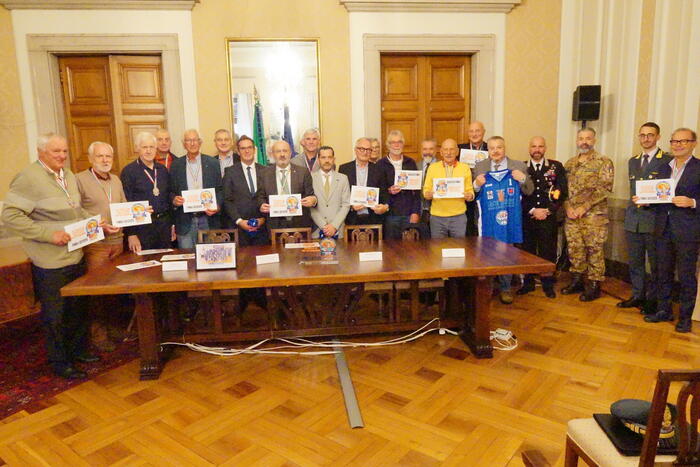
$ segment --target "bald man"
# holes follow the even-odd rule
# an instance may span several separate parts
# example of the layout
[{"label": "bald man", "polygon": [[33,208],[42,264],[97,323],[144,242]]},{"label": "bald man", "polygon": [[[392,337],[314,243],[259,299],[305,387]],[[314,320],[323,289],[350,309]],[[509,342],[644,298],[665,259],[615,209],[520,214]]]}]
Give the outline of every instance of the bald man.
[{"label": "bald man", "polygon": [[[468,131],[468,142],[457,145],[459,149],[466,149],[475,150],[488,152],[488,146],[484,139],[485,135],[485,129],[484,124],[480,121],[474,121],[469,124]],[[467,202],[467,219],[466,236],[478,236],[478,205],[477,201]],[[475,176],[474,168],[472,169],[472,180]]]},{"label": "bald man", "polygon": [[168,130],[164,129],[160,129],[155,133],[156,141],[156,151],[155,162],[159,163],[166,167],[169,170],[173,162],[177,156],[171,152],[172,140]]},{"label": "bald man", "polygon": [[[568,192],[565,170],[562,163],[552,159],[546,159],[545,154],[547,149],[545,139],[540,136],[535,136],[530,140],[528,149],[530,158],[527,164],[527,172],[534,184],[534,191],[528,195],[523,195],[522,203],[523,231],[522,249],[552,262],[556,262],[557,254],[558,227],[557,214],[561,209]],[[543,290],[548,299],[556,296],[554,289],[554,278],[550,273],[541,277]],[[535,274],[526,274],[523,286],[516,293],[520,296],[535,290]]]},{"label": "bald man", "polygon": [[[456,141],[452,139],[447,139],[442,142],[440,149],[442,160],[431,164],[426,172],[423,188],[423,194],[426,200],[432,200],[430,207],[430,230],[432,238],[464,238],[466,229],[466,205],[464,201],[473,201],[475,196],[471,176],[471,170],[467,165],[458,161],[457,157],[459,152]],[[464,190],[459,198],[445,198],[437,197],[434,188],[434,179],[457,178],[462,179]]]}]

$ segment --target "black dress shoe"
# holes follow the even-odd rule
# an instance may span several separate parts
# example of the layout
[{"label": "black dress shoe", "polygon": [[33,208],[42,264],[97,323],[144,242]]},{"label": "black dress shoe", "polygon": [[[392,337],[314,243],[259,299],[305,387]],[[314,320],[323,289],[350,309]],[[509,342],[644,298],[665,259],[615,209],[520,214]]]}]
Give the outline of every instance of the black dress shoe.
[{"label": "black dress shoe", "polygon": [[543,290],[546,297],[551,299],[556,297],[556,294],[553,287],[551,288],[544,288]]},{"label": "black dress shoe", "polygon": [[653,300],[647,300],[644,305],[640,311],[641,315],[652,315],[656,313],[657,311],[657,301]]},{"label": "black dress shoe", "polygon": [[622,308],[641,308],[644,306],[645,302],[644,300],[634,297],[632,297],[628,299],[617,303],[616,306]]},{"label": "black dress shoe", "polygon": [[648,315],[644,317],[644,322],[654,323],[670,321],[673,321],[673,315],[668,312],[660,311],[652,315]]},{"label": "black dress shoe", "polygon": [[675,331],[679,333],[687,333],[691,332],[692,324],[691,319],[687,318],[683,318],[685,319],[678,320],[680,321],[676,324]]},{"label": "black dress shoe", "polygon": [[59,371],[55,371],[56,375],[62,378],[71,380],[78,379],[83,379],[87,378],[87,373],[81,370],[74,368],[76,367],[69,366]]},{"label": "black dress shoe", "polygon": [[518,295],[524,295],[528,293],[535,291],[535,287],[534,283],[528,283],[526,282],[523,286],[516,291],[517,296]]},{"label": "black dress shoe", "polygon": [[100,361],[100,357],[96,355],[87,353],[86,353],[78,355],[73,359],[76,361],[82,363],[92,363]]}]

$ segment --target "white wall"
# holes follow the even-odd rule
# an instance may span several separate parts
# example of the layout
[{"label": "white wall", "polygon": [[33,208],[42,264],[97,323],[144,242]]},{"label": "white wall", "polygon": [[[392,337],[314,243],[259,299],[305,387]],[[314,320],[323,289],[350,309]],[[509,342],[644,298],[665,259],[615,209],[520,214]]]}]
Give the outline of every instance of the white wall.
[{"label": "white wall", "polygon": [[[32,90],[27,42],[27,34],[143,34],[147,33],[160,34],[177,34],[179,45],[179,56],[181,71],[182,92],[185,115],[185,128],[197,128],[199,124],[196,90],[196,82],[193,47],[191,11],[77,10],[12,10],[12,18],[23,106],[26,123],[28,147],[33,149],[38,135],[36,109]],[[30,159],[35,157],[34,151],[30,150]]]},{"label": "white wall", "polygon": [[[476,34],[490,34],[496,37],[495,83],[493,100],[494,104],[494,119],[493,128],[488,128],[488,134],[503,134],[504,100],[505,40],[505,14],[499,13],[379,13],[351,12],[350,17],[350,50],[351,72],[352,120],[353,141],[365,133],[365,103],[363,35],[368,34],[388,34],[407,35],[414,34],[437,35]],[[479,115],[473,115],[472,119],[478,119]]]}]

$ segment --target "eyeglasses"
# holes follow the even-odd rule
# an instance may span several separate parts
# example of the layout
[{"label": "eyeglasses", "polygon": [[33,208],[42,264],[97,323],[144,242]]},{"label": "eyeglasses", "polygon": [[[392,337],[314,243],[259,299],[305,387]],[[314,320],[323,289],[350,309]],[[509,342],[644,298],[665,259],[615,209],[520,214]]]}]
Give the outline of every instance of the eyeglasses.
[{"label": "eyeglasses", "polygon": [[685,139],[679,140],[673,139],[669,141],[671,145],[675,145],[678,144],[683,145],[687,145],[691,143],[697,141],[694,139]]},{"label": "eyeglasses", "polygon": [[657,136],[656,134],[652,133],[648,133],[644,134],[640,134],[637,136],[641,139],[652,139]]},{"label": "eyeglasses", "polygon": [[355,149],[358,151],[368,153],[368,152],[372,152],[372,148],[368,148],[356,147]]},{"label": "eyeglasses", "polygon": [[250,150],[254,149],[254,146],[250,145],[252,146],[242,146],[244,147],[239,146],[239,150],[242,151],[246,150]]},{"label": "eyeglasses", "polygon": [[192,144],[201,142],[200,141],[200,139],[184,139],[184,143]]}]

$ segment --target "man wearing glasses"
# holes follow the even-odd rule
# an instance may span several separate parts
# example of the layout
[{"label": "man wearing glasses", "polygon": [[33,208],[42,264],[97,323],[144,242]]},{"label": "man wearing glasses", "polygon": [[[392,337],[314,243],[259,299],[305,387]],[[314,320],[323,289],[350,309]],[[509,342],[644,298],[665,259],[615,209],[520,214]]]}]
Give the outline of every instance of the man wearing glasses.
[{"label": "man wearing glasses", "polygon": [[[616,304],[621,308],[640,308],[643,314],[656,314],[657,296],[657,261],[655,243],[655,239],[653,235],[655,215],[654,209],[648,205],[641,205],[634,202],[636,198],[636,181],[659,178],[660,167],[668,166],[671,156],[659,149],[660,129],[655,122],[647,122],[640,127],[638,137],[642,152],[630,158],[628,162],[628,171],[630,187],[630,201],[626,209],[624,224],[628,250],[630,280],[632,284],[632,294],[630,298]],[[650,264],[650,275],[648,283],[646,279],[646,260],[647,256]]]},{"label": "man wearing glasses", "polygon": [[358,225],[379,224],[383,224],[383,215],[388,209],[386,202],[387,192],[380,185],[380,175],[378,167],[369,160],[373,151],[371,140],[365,137],[361,137],[356,141],[354,150],[355,160],[340,165],[338,172],[347,176],[350,186],[354,186],[375,187],[380,188],[379,199],[379,204],[371,208],[361,205],[352,205],[346,219],[346,225]]},{"label": "man wearing glasses", "polygon": [[673,132],[670,142],[673,158],[670,163],[661,167],[659,173],[659,178],[672,178],[675,183],[675,194],[670,203],[658,205],[655,209],[655,230],[658,265],[659,286],[658,293],[658,310],[655,314],[646,316],[644,321],[651,322],[672,321],[671,294],[675,270],[677,267],[680,284],[680,309],[679,320],[675,328],[678,333],[687,333],[691,331],[691,316],[695,305],[697,289],[696,267],[700,242],[700,165],[700,161],[692,155],[698,141],[696,133],[688,128],[679,128]]}]

